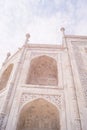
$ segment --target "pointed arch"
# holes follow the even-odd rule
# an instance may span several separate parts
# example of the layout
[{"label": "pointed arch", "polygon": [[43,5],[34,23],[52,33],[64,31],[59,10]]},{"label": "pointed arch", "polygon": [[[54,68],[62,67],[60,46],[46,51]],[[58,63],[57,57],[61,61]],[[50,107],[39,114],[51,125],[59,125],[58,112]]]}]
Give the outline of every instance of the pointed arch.
[{"label": "pointed arch", "polygon": [[42,56],[40,56],[31,60],[29,72],[27,82],[27,84],[43,85],[57,85],[58,83],[58,79],[57,75],[58,77],[57,72],[58,74],[57,69],[57,64],[56,60],[51,57],[44,55]]},{"label": "pointed arch", "polygon": [[40,98],[38,99],[37,99],[31,102],[26,104],[22,109],[20,113],[17,125],[17,129],[15,130],[60,130],[60,123],[59,112],[57,108],[51,103],[44,99]]},{"label": "pointed arch", "polygon": [[11,74],[13,68],[13,64],[10,64],[5,70],[2,74],[0,78],[0,90],[1,90],[6,87],[8,81]]}]

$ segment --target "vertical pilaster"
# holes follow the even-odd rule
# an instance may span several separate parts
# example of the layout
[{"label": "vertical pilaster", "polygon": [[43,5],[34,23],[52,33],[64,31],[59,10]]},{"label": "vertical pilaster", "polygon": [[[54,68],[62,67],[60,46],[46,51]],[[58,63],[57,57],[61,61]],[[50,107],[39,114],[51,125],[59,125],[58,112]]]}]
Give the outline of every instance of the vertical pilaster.
[{"label": "vertical pilaster", "polygon": [[13,78],[9,86],[8,92],[6,96],[6,98],[2,111],[0,115],[0,130],[5,130],[6,128],[6,127],[8,120],[10,112],[13,102],[16,90],[19,80],[21,72],[21,67],[23,64],[24,60],[24,56],[28,42],[28,41],[30,37],[30,35],[28,34],[26,34],[26,39],[25,43],[23,47],[20,51],[21,54],[20,55],[19,60],[17,65],[16,70],[14,74]]}]

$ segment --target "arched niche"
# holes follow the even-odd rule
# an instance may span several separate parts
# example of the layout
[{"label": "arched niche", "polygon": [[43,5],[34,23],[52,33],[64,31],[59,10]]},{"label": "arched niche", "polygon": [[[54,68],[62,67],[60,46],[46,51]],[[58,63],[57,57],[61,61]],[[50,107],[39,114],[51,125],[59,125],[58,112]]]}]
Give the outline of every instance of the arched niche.
[{"label": "arched niche", "polygon": [[38,99],[37,99],[31,102],[26,104],[21,111],[19,117],[17,125],[17,129],[15,130],[60,130],[60,123],[59,112],[57,108],[51,103],[41,98],[40,98]]},{"label": "arched niche", "polygon": [[5,70],[2,74],[0,78],[0,90],[1,90],[6,87],[8,81],[13,68],[13,64],[10,64]]},{"label": "arched niche", "polygon": [[29,71],[27,80],[27,84],[42,85],[56,85],[58,84],[58,80],[57,75],[58,77],[57,72],[58,74],[57,69],[57,64],[56,60],[51,57],[44,55],[42,56],[40,56],[31,60]]}]

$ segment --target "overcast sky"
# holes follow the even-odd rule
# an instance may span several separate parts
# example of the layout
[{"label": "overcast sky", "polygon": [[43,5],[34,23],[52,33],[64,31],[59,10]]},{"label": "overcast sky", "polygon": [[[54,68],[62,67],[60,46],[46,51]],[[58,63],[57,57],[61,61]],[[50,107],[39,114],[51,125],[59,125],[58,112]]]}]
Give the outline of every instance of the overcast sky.
[{"label": "overcast sky", "polygon": [[62,26],[65,27],[67,35],[68,34],[87,35],[87,0],[0,0],[0,67],[6,56],[7,52],[11,52],[13,54],[18,48],[22,46],[25,40],[25,35],[26,33],[30,33],[31,37],[30,39],[30,43],[38,43],[43,44],[41,43],[48,44],[60,44],[62,36],[61,35],[60,29]]}]

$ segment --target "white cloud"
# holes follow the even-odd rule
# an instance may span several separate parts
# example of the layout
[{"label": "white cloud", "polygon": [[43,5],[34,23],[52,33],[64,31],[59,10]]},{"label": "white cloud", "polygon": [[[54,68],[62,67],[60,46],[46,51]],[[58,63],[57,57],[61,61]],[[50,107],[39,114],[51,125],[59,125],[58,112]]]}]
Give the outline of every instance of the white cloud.
[{"label": "white cloud", "polygon": [[83,34],[87,34],[86,28],[87,14],[86,7],[87,9],[87,4],[86,0],[72,0],[46,0],[2,0],[0,2],[0,56],[1,54],[0,60],[1,58],[0,62],[2,62],[5,56],[8,51],[12,52],[12,53],[16,51],[18,47],[22,46],[23,42],[24,44],[25,36],[25,35],[28,31],[31,35],[30,42],[33,43],[42,43],[53,44],[57,44],[61,42],[61,34],[60,30],[61,26],[64,26],[66,29],[66,33],[73,34],[71,33]]}]

